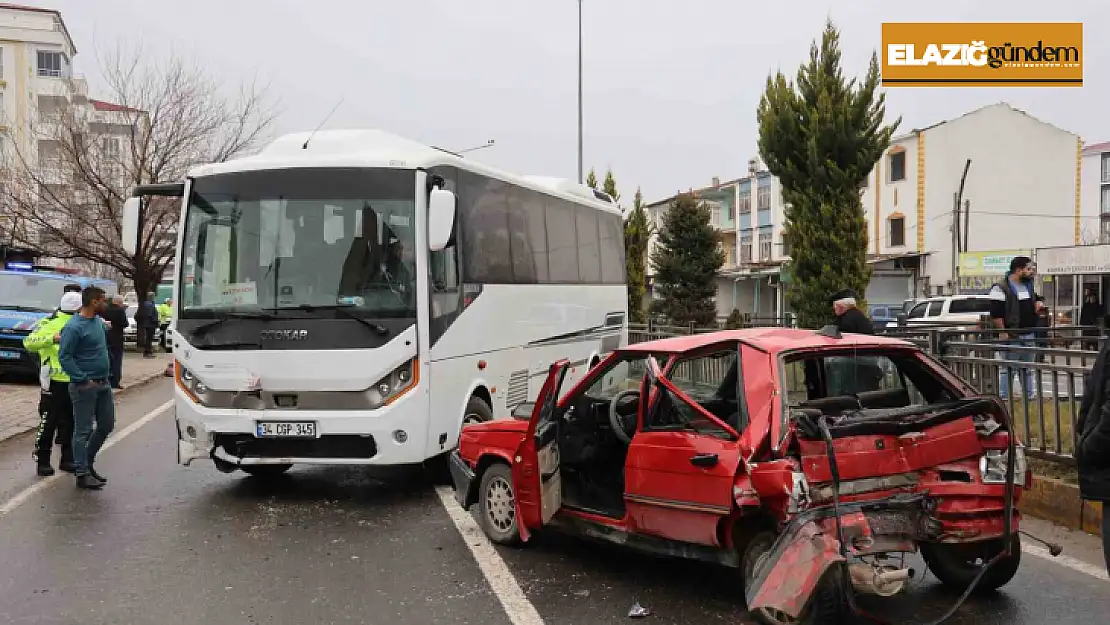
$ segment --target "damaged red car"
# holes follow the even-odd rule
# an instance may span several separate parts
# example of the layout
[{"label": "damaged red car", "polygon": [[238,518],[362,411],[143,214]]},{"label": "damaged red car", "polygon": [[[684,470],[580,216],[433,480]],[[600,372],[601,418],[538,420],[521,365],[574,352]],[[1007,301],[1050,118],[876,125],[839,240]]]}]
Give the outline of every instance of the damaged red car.
[{"label": "damaged red car", "polygon": [[766,623],[834,623],[852,613],[855,594],[897,596],[914,572],[905,565],[905,553],[919,553],[939,581],[962,590],[1001,588],[1016,574],[1020,559],[1017,504],[1031,477],[1005,406],[995,398],[983,396],[913,344],[889,338],[844,334],[832,330],[756,329],[710,333],[634,344],[611,354],[569,391],[560,388],[569,363],[554,363],[535,403],[518,406],[511,418],[466,426],[450,462],[457,500],[465,509],[477,505],[479,520],[491,541],[519,545],[539,530],[557,529],[665,556],[699,559],[739,569],[749,611]]}]

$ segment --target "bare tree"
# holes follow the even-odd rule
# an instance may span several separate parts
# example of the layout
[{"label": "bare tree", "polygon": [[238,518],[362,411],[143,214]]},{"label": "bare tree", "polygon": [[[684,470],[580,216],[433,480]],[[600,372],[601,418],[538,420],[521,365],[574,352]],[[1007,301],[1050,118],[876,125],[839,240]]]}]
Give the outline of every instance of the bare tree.
[{"label": "bare tree", "polygon": [[224,161],[253,149],[266,135],[276,115],[263,89],[251,81],[240,86],[237,93],[229,97],[215,80],[196,65],[175,55],[157,60],[138,49],[130,52],[117,49],[100,63],[107,92],[103,100],[82,97],[84,86],[80,80],[68,80],[71,99],[39,98],[37,121],[31,129],[36,144],[27,153],[17,148],[11,173],[10,220],[26,227],[29,242],[55,258],[87,261],[109,267],[132,281],[140,298],[151,292],[173,258],[179,213],[178,201],[155,197],[148,202],[137,252],[132,256],[123,250],[121,238],[121,207],[135,184],[181,181],[189,167],[197,164]]}]

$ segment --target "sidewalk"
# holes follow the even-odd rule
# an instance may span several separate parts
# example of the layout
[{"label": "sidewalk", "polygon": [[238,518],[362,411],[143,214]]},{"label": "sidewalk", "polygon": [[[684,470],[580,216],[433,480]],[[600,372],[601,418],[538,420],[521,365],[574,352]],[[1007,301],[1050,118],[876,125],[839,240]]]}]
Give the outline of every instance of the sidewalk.
[{"label": "sidewalk", "polygon": [[[29,380],[25,382],[5,382],[0,385],[0,442],[36,428],[40,419],[37,414],[40,390],[35,382]],[[171,358],[170,354],[156,353],[154,359],[143,359],[140,353],[125,351],[122,384],[124,388],[121,394],[126,395],[131,389],[162,377]]]}]

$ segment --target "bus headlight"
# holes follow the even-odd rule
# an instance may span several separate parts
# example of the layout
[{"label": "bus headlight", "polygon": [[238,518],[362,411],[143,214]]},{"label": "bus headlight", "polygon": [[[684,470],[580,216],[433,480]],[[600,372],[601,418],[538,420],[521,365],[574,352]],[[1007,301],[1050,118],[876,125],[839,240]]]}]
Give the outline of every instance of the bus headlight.
[{"label": "bus headlight", "polygon": [[[981,481],[985,484],[1006,484],[1006,475],[1008,460],[1008,452],[1004,450],[987,450],[980,460]],[[1027,464],[1023,446],[1016,446],[1015,450],[1014,469],[1014,484],[1024,484],[1027,468]]]},{"label": "bus headlight", "polygon": [[414,387],[418,380],[418,364],[415,358],[398,367],[371,387],[368,391],[371,409],[376,409],[389,404]]},{"label": "bus headlight", "polygon": [[175,360],[174,365],[175,379],[178,387],[196,403],[202,405],[206,405],[207,394],[211,390],[193,374],[190,370],[183,366],[180,362]]}]

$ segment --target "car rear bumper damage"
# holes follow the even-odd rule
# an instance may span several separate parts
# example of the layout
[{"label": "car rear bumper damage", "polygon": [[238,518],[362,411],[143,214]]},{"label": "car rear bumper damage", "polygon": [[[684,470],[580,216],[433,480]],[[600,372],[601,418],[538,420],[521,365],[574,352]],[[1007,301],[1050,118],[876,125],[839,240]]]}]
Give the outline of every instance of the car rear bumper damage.
[{"label": "car rear bumper damage", "polygon": [[[911,575],[911,571],[855,560],[862,556],[916,551],[919,543],[953,540],[944,523],[932,516],[936,506],[936,501],[922,492],[863,502],[840,503],[840,520],[845,544],[843,549],[837,537],[837,520],[833,505],[814,508],[797,515],[780,535],[768,555],[761,560],[753,572],[754,579],[746,598],[750,610],[776,610],[797,618],[832,568],[847,561],[851,585],[857,593],[887,596],[898,593]],[[976,519],[976,525],[986,526],[964,540],[975,541],[1002,535],[1002,514],[999,519]]]}]

